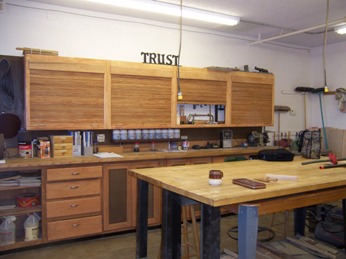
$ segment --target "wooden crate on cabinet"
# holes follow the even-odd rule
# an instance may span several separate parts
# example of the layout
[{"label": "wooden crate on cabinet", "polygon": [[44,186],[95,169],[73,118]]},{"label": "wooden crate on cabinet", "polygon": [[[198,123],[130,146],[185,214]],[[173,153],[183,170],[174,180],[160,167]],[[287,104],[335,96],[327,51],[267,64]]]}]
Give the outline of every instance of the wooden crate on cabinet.
[{"label": "wooden crate on cabinet", "polygon": [[110,109],[111,119],[111,128],[158,128],[171,127],[173,119],[172,114],[172,90],[173,86],[172,81],[174,71],[172,66],[159,65],[112,61],[110,68],[111,77],[110,81],[111,89],[110,101],[111,105]]},{"label": "wooden crate on cabinet", "polygon": [[55,56],[33,55],[25,55],[25,81],[26,129],[31,130],[62,130],[103,129],[107,127],[105,116],[105,87],[106,61],[89,59],[61,57]]},{"label": "wooden crate on cabinet", "polygon": [[246,72],[231,72],[231,85],[230,102],[231,104],[229,113],[231,118],[231,126],[272,126],[274,122],[274,83],[275,79],[274,74]]}]

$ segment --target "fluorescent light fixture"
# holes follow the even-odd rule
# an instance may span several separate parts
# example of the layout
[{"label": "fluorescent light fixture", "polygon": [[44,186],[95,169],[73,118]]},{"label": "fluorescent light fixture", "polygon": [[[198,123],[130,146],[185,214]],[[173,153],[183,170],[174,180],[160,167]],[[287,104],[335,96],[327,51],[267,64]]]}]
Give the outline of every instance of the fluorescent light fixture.
[{"label": "fluorescent light fixture", "polygon": [[336,33],[341,34],[346,34],[346,24],[343,24],[345,25],[335,27],[334,30]]},{"label": "fluorescent light fixture", "polygon": [[[155,13],[168,15],[173,16],[180,17],[181,13],[180,6],[172,4],[164,3],[157,1],[153,1],[141,0],[143,1],[135,0],[88,0],[89,2],[93,2],[101,4],[105,4],[119,7],[142,11]],[[188,7],[183,7],[182,12],[182,17],[184,18],[201,21],[231,26],[238,24],[240,19],[237,17],[227,15]]]}]

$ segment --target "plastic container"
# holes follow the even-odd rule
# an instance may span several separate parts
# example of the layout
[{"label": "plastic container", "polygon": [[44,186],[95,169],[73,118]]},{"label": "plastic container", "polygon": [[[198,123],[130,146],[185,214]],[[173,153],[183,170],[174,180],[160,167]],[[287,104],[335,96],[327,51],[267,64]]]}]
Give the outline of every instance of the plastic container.
[{"label": "plastic container", "polygon": [[139,140],[142,139],[142,131],[140,129],[136,129],[138,130],[135,130],[135,139]]},{"label": "plastic container", "polygon": [[123,140],[127,140],[127,130],[121,130],[120,133],[120,139]]},{"label": "plastic container", "polygon": [[174,129],[168,129],[168,138],[170,139],[174,139]]},{"label": "plastic container", "polygon": [[161,139],[162,137],[162,130],[160,129],[156,129],[155,132],[155,138],[157,139]]},{"label": "plastic container", "polygon": [[162,129],[162,139],[168,139],[168,129]]},{"label": "plastic container", "polygon": [[39,237],[39,222],[40,218],[38,215],[34,213],[35,214],[30,214],[24,223],[25,233],[25,241],[37,240]]},{"label": "plastic container", "polygon": [[5,217],[0,226],[0,245],[6,245],[15,243],[16,240],[15,239],[16,226],[15,226],[14,222],[16,219],[16,217],[14,216],[8,216],[6,217]]},{"label": "plastic container", "polygon": [[130,140],[134,140],[135,138],[135,130],[128,130],[128,139]]},{"label": "plastic container", "polygon": [[149,132],[149,139],[155,139],[155,130],[154,129],[150,129]]},{"label": "plastic container", "polygon": [[180,137],[180,129],[174,129],[174,138],[179,139]]},{"label": "plastic container", "polygon": [[120,130],[113,130],[112,139],[115,141],[119,141],[120,139]]},{"label": "plastic container", "polygon": [[149,139],[149,130],[145,129],[143,129],[142,132],[142,139]]}]

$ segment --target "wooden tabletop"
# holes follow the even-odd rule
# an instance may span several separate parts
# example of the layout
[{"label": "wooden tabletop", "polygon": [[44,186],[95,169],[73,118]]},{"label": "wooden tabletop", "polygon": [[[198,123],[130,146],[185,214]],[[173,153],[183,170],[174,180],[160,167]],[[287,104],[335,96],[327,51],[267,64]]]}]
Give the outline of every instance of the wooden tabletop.
[{"label": "wooden tabletop", "polygon": [[[346,167],[341,167],[323,170],[319,169],[320,163],[305,165],[301,164],[302,158],[296,156],[293,162],[271,162],[259,160],[251,160],[225,163],[221,163],[167,167],[144,169],[134,169],[128,172],[130,175],[181,195],[215,207],[242,203],[292,195],[300,193],[306,193],[317,190],[340,187],[346,186]],[[252,179],[264,177],[267,174],[286,175],[297,176],[297,181],[281,181],[266,183],[266,188],[262,189],[254,190],[233,184],[231,179],[238,178],[247,178]],[[213,186],[209,185],[209,170],[221,170],[224,175],[221,186]],[[345,190],[342,190],[342,192],[346,195]]]}]

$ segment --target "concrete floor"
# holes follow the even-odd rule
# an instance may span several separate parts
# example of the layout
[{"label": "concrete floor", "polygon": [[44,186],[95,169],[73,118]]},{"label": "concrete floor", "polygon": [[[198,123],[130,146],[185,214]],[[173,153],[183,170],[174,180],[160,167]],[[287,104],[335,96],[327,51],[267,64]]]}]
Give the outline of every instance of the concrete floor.
[{"label": "concrete floor", "polygon": [[[135,258],[135,233],[117,235],[83,241],[73,241],[62,244],[52,244],[48,246],[28,250],[20,252],[15,252],[1,256],[0,257],[2,259],[25,259],[29,258],[42,259],[70,259],[81,258],[96,259],[100,258],[129,259]],[[232,227],[237,226],[237,216],[229,216],[223,217],[221,221],[221,250],[226,249],[233,251],[237,251],[237,241],[231,238],[227,235],[227,231]],[[148,243],[148,258],[153,259],[158,258],[158,254],[160,243],[161,230],[159,229],[149,230]],[[259,226],[269,226],[269,216],[261,216],[259,219]],[[278,233],[276,239],[281,239],[283,238],[282,234]],[[283,230],[283,224],[276,227],[277,228]],[[282,218],[277,217],[278,222],[282,222]],[[293,230],[289,233],[292,234]]]}]

